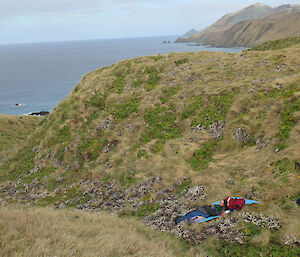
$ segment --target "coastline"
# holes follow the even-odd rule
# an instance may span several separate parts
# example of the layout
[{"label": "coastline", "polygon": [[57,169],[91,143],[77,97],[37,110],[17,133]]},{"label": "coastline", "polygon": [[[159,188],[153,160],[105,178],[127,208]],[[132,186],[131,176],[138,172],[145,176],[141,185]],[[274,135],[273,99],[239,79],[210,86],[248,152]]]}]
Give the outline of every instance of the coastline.
[{"label": "coastline", "polygon": [[[71,92],[85,74],[105,66],[110,66],[122,60],[130,59],[142,56],[154,56],[158,54],[164,55],[173,52],[193,52],[206,51],[241,52],[243,49],[218,48],[198,46],[188,46],[185,44],[163,44],[163,40],[169,40],[173,42],[178,36],[163,36],[159,37],[107,40],[100,40],[68,42],[42,43],[20,45],[0,46],[0,53],[3,57],[0,63],[4,68],[0,72],[0,83],[2,92],[4,92],[0,97],[0,112],[9,115],[25,115],[33,112],[46,111],[52,111],[55,106]],[[10,65],[7,65],[3,60],[10,60]],[[26,67],[21,63],[27,63]],[[28,63],[28,58],[32,61]]]}]

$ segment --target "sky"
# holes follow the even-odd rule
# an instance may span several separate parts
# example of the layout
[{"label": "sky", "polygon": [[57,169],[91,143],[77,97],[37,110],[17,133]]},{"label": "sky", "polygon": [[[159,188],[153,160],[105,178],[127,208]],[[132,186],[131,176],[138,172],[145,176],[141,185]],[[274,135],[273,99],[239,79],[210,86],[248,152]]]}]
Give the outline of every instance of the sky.
[{"label": "sky", "polygon": [[[36,42],[42,42],[97,39],[141,37],[154,36],[177,35],[181,35],[192,28],[199,30],[204,28],[210,25],[227,13],[237,11],[254,3],[256,1],[244,0],[126,0],[0,0],[0,44],[10,44]],[[283,0],[261,0],[260,2],[274,7],[283,4],[300,4],[300,0],[295,1]]]}]

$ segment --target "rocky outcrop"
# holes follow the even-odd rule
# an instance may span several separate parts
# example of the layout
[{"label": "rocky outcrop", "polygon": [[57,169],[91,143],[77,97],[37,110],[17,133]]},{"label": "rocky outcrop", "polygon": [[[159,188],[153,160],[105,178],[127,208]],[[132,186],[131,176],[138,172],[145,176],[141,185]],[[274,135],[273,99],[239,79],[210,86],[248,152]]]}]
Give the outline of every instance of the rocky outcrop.
[{"label": "rocky outcrop", "polygon": [[240,143],[246,143],[248,141],[249,137],[249,136],[244,128],[241,127],[239,128],[234,132],[233,137],[234,135],[234,140]]},{"label": "rocky outcrop", "polygon": [[[190,243],[199,244],[209,236],[213,235],[223,240],[231,240],[242,243],[247,238],[237,225],[240,220],[247,223],[252,223],[262,228],[276,230],[281,227],[277,219],[260,214],[244,212],[239,213],[239,215],[234,217],[230,216],[215,220],[210,222],[200,230],[196,230],[194,226],[190,226],[184,221],[176,225],[174,221],[175,217],[190,210],[194,206],[200,205],[206,198],[205,187],[201,185],[190,186],[190,178],[187,177],[179,180],[171,187],[165,187],[163,183],[163,179],[159,177],[154,177],[132,186],[126,189],[122,189],[113,182],[93,181],[84,179],[65,188],[58,188],[52,193],[45,190],[46,185],[38,181],[38,179],[33,180],[31,184],[23,185],[25,189],[19,189],[22,182],[10,183],[0,189],[1,196],[0,205],[4,205],[8,200],[13,199],[19,201],[28,202],[32,204],[40,199],[44,199],[55,193],[60,193],[80,187],[87,188],[82,194],[70,199],[55,204],[57,208],[66,208],[70,206],[77,206],[77,209],[88,211],[100,211],[107,210],[121,216],[127,215],[134,216],[142,216],[144,224],[160,231],[167,231],[172,233]],[[56,182],[64,182],[64,178]],[[290,238],[288,242],[295,243]],[[89,199],[84,203],[85,199]]]},{"label": "rocky outcrop", "polygon": [[27,115],[36,116],[44,116],[49,114],[49,112],[47,111],[42,111],[38,112],[33,112]]}]

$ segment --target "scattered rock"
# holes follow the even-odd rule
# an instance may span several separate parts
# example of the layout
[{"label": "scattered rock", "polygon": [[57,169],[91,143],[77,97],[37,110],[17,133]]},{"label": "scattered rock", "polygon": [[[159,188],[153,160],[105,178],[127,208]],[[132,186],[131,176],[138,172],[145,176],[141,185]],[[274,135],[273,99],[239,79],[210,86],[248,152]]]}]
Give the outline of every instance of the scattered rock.
[{"label": "scattered rock", "polygon": [[38,167],[36,167],[30,170],[29,173],[31,174],[35,173],[40,170],[40,169],[39,165]]},{"label": "scattered rock", "polygon": [[186,71],[191,70],[191,67],[189,66],[184,66],[180,68],[181,70],[185,72]]},{"label": "scattered rock", "polygon": [[168,72],[167,75],[172,78],[175,78],[177,75],[177,71],[170,71],[172,72]]},{"label": "scattered rock", "polygon": [[66,146],[68,147],[65,147],[64,151],[65,153],[70,151],[71,147],[70,146]]},{"label": "scattered rock", "polygon": [[37,116],[44,116],[49,114],[49,112],[47,111],[42,111],[38,112],[33,112],[28,115]]},{"label": "scattered rock", "polygon": [[171,86],[177,86],[177,84],[178,84],[176,80],[173,80],[170,85]]},{"label": "scattered rock", "polygon": [[128,133],[134,133],[135,131],[135,126],[133,124],[129,123],[130,124],[126,124],[125,128],[126,128]]},{"label": "scattered rock", "polygon": [[203,195],[204,189],[205,191],[205,187],[203,186],[195,186],[187,190],[188,194],[189,194],[194,197],[197,197]]},{"label": "scattered rock", "polygon": [[36,153],[38,153],[40,149],[39,145],[35,145],[33,148],[33,152]]},{"label": "scattered rock", "polygon": [[53,166],[57,168],[62,166],[63,162],[63,160],[59,158],[57,159],[55,159],[53,163]]},{"label": "scattered rock", "polygon": [[55,154],[54,155],[54,151],[50,151],[46,156],[45,158],[47,159],[51,159],[54,158]]},{"label": "scattered rock", "polygon": [[285,240],[285,244],[284,242],[285,245],[290,246],[299,247],[300,245],[300,240],[295,236],[287,236]]},{"label": "scattered rock", "polygon": [[58,206],[59,209],[65,208],[66,207],[64,203],[60,203]]},{"label": "scattered rock", "polygon": [[275,71],[279,72],[283,71],[287,69],[287,65],[283,64],[281,65],[276,66]]},{"label": "scattered rock", "polygon": [[230,185],[234,185],[235,184],[235,180],[231,178],[229,178],[226,180],[226,184]]},{"label": "scattered rock", "polygon": [[247,134],[245,129],[241,127],[239,128],[234,132],[233,137],[234,135],[234,140],[238,142],[243,143],[247,142],[249,138],[249,135]]},{"label": "scattered rock", "polygon": [[262,214],[258,214],[254,213],[245,212],[243,213],[239,213],[238,216],[242,218],[244,222],[250,222],[260,227],[265,228],[278,230],[281,227],[279,222],[276,218],[272,217],[269,217]]},{"label": "scattered rock", "polygon": [[[176,216],[188,211],[193,206],[198,205],[198,202],[206,199],[205,191],[205,187],[201,185],[196,185],[192,187],[188,187],[181,191],[177,191],[178,187],[187,184],[188,177],[179,180],[170,188],[164,187],[162,178],[158,177],[154,177],[125,189],[120,189],[114,182],[94,181],[83,179],[65,188],[56,188],[53,193],[62,193],[79,186],[86,189],[82,195],[67,200],[58,204],[56,208],[66,208],[67,206],[77,204],[78,209],[95,212],[96,211],[109,210],[113,213],[118,214],[125,214],[129,207],[129,212],[136,212],[152,206],[156,206],[152,213],[146,215],[143,220],[144,224],[161,231],[168,231],[190,243],[199,244],[209,236],[214,235],[218,238],[224,240],[231,240],[243,243],[245,237],[237,225],[240,220],[247,222],[251,222],[258,226],[269,229],[279,229],[280,225],[277,219],[260,214],[250,213],[241,213],[235,217],[227,218],[227,217],[209,222],[199,230],[195,230],[195,226],[188,226],[185,221],[177,225],[175,224],[174,219]],[[0,200],[0,205],[6,202],[7,199],[34,202],[39,199],[48,197],[50,193],[42,190],[47,186],[36,179],[23,190],[17,190],[21,180],[14,183],[10,182],[5,187],[1,187],[2,198]],[[286,240],[287,245],[297,244],[298,242],[294,237]],[[64,178],[60,177],[55,182],[63,182]],[[86,199],[87,195],[89,200],[82,204],[82,200]],[[111,167],[108,161],[106,165]]]},{"label": "scattered rock", "polygon": [[107,153],[117,146],[118,142],[117,140],[114,140],[110,142],[104,147],[102,151],[103,153]]},{"label": "scattered rock", "polygon": [[192,127],[193,131],[196,132],[203,130],[205,130],[205,127],[200,124],[199,123],[196,127]]},{"label": "scattered rock", "polygon": [[279,90],[283,88],[283,84],[278,82],[276,82],[274,86],[277,90]]},{"label": "scattered rock", "polygon": [[195,137],[190,137],[189,140],[190,144],[191,143],[195,141]]},{"label": "scattered rock", "polygon": [[218,121],[214,124],[210,125],[209,131],[210,135],[214,138],[218,138],[223,136],[224,128],[225,130],[226,124],[222,121]]},{"label": "scattered rock", "polygon": [[101,122],[99,126],[98,125],[97,130],[101,131],[102,130],[109,130],[114,128],[114,122],[113,124],[112,120],[108,119],[105,119],[105,120]]},{"label": "scattered rock", "polygon": [[270,140],[265,141],[264,138],[264,134],[262,134],[258,135],[255,139],[256,147],[256,151],[258,151],[265,147],[269,145],[270,141]]},{"label": "scattered rock", "polygon": [[110,162],[106,162],[105,164],[106,168],[112,169],[111,168],[113,167]]}]

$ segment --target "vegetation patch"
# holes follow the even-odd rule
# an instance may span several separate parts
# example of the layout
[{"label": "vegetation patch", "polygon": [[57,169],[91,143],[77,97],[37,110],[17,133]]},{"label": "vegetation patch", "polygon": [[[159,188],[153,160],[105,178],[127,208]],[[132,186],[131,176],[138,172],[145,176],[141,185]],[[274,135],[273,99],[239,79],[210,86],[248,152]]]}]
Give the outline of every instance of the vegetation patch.
[{"label": "vegetation patch", "polygon": [[260,256],[270,256],[279,257],[283,256],[288,257],[299,256],[300,254],[300,248],[298,247],[294,248],[286,246],[283,246],[275,244],[270,244],[267,246],[257,246],[250,244],[242,244],[235,242],[218,241],[216,245],[216,250],[218,255],[226,257],[239,256],[255,257]]},{"label": "vegetation patch", "polygon": [[187,101],[187,105],[184,108],[182,114],[182,119],[185,119],[195,115],[202,105],[203,103],[203,96],[199,95],[201,96],[194,97],[190,99]]},{"label": "vegetation patch", "polygon": [[192,124],[195,128],[198,124],[207,129],[212,124],[218,121],[224,121],[227,113],[231,106],[233,102],[233,95],[232,93],[224,92],[225,93],[215,96],[209,96],[207,100],[205,105],[200,108],[200,111],[192,122]]},{"label": "vegetation patch", "polygon": [[279,177],[277,176],[283,175],[287,173],[296,172],[296,167],[295,162],[292,161],[287,158],[283,158],[285,159],[279,160],[273,163],[273,169],[272,173],[274,174],[274,177]]},{"label": "vegetation patch", "polygon": [[130,115],[138,111],[139,104],[140,100],[140,98],[134,97],[122,103],[118,104],[116,104],[112,112],[112,113],[116,119],[126,119],[130,117]]},{"label": "vegetation patch", "polygon": [[146,143],[154,139],[158,139],[161,141],[165,141],[176,138],[180,137],[181,133],[181,129],[177,126],[176,121],[176,113],[164,106],[157,105],[153,108],[151,107],[146,109],[145,112],[144,119],[148,126],[145,131],[142,135],[142,142]]},{"label": "vegetation patch", "polygon": [[124,78],[123,75],[119,74],[116,74],[116,78],[113,82],[109,87],[110,92],[115,92],[119,94],[121,94],[124,88],[125,84]]},{"label": "vegetation patch", "polygon": [[37,171],[31,174],[30,174],[22,179],[23,181],[24,182],[28,184],[31,183],[34,179],[38,179],[40,181],[47,175],[48,175],[54,172],[57,169],[54,167],[43,167]]},{"label": "vegetation patch", "polygon": [[34,168],[34,161],[35,153],[33,152],[33,148],[34,144],[28,144],[23,148],[19,151],[17,153],[14,157],[6,161],[0,168],[1,168],[0,177],[0,181],[5,181],[7,180],[14,181],[18,179],[20,175],[24,174],[30,170]]},{"label": "vegetation patch", "polygon": [[104,94],[104,95],[100,93],[97,93],[91,97],[89,101],[85,102],[85,106],[88,107],[94,107],[98,109],[99,110],[104,110],[106,106],[106,101],[108,94]]},{"label": "vegetation patch", "polygon": [[55,144],[59,143],[63,143],[69,141],[69,140],[71,136],[71,127],[66,125],[64,126],[58,130],[58,133],[55,138],[54,142]]},{"label": "vegetation patch", "polygon": [[190,60],[187,58],[182,59],[178,60],[175,62],[176,66],[179,66],[183,64],[188,62]]},{"label": "vegetation patch", "polygon": [[146,151],[147,150],[139,150],[137,153],[137,157],[140,158],[144,157],[144,158],[148,159],[149,157]]},{"label": "vegetation patch", "polygon": [[281,125],[277,136],[281,139],[287,139],[289,136],[290,131],[295,125],[295,120],[293,116],[294,113],[300,110],[300,99],[297,99],[293,97],[288,100],[290,101],[285,101],[283,110],[281,112],[282,123]]},{"label": "vegetation patch", "polygon": [[84,153],[85,157],[88,161],[96,160],[101,153],[105,145],[107,145],[108,141],[106,138],[100,137],[102,138],[93,138],[82,140],[82,144],[78,146],[79,153]]},{"label": "vegetation patch", "polygon": [[131,170],[129,170],[121,172],[118,176],[118,181],[119,181],[121,186],[124,187],[128,187],[132,185],[136,182],[135,172]]},{"label": "vegetation patch", "polygon": [[266,42],[260,45],[247,50],[248,51],[260,51],[275,50],[282,49],[293,46],[299,44],[300,44],[300,37],[287,37],[287,38],[271,41]]},{"label": "vegetation patch", "polygon": [[87,118],[87,123],[89,124],[94,120],[98,119],[100,115],[99,113],[94,113]]},{"label": "vegetation patch", "polygon": [[136,210],[134,210],[124,211],[120,213],[120,216],[134,216],[140,218],[142,218],[152,213],[153,213],[160,208],[160,207],[159,203],[147,203],[142,205]]},{"label": "vegetation patch", "polygon": [[240,229],[240,233],[241,232],[248,238],[252,238],[257,235],[261,233],[261,228],[258,226],[250,222],[251,223],[245,223],[245,224],[244,228]]},{"label": "vegetation patch", "polygon": [[174,185],[175,193],[178,194],[191,187],[192,181],[191,177],[188,177],[188,178],[181,181],[181,183],[178,183]]},{"label": "vegetation patch", "polygon": [[200,170],[208,167],[208,163],[212,160],[212,156],[213,154],[216,150],[217,145],[217,141],[214,140],[212,141],[202,145],[201,149],[197,150],[193,155],[193,156],[189,161],[193,170],[199,171]]},{"label": "vegetation patch", "polygon": [[152,144],[150,149],[153,154],[159,153],[163,148],[164,145],[166,141],[163,139],[158,139],[153,145]]},{"label": "vegetation patch", "polygon": [[277,137],[281,140],[277,148],[280,150],[285,149],[287,146],[286,141],[289,137],[289,133],[296,123],[294,117],[294,113],[300,110],[300,99],[294,96],[294,93],[299,91],[299,85],[296,83],[291,83],[288,87],[267,92],[257,92],[257,99],[266,98],[270,98],[277,99],[282,102],[283,106],[281,113],[281,123]]},{"label": "vegetation patch", "polygon": [[[52,205],[61,203],[78,197],[78,199],[81,199],[81,197],[83,194],[82,190],[78,187],[71,187],[73,188],[69,188],[62,191],[58,191],[55,195],[56,196],[50,196],[43,198],[38,199],[36,203],[37,205],[42,206]],[[74,207],[75,206],[75,202],[73,205],[69,205],[70,207]]]},{"label": "vegetation patch", "polygon": [[158,71],[153,67],[146,67],[145,72],[146,78],[147,76],[146,82],[144,88],[146,91],[150,91],[154,89],[157,85],[158,84],[160,79],[158,73]]},{"label": "vegetation patch", "polygon": [[164,56],[163,56],[159,54],[160,55],[154,56],[150,56],[150,58],[156,62],[164,58]]},{"label": "vegetation patch", "polygon": [[167,102],[173,95],[177,94],[180,89],[180,87],[178,86],[174,87],[164,88],[162,90],[162,97],[161,95],[160,99],[162,103],[163,104]]}]

